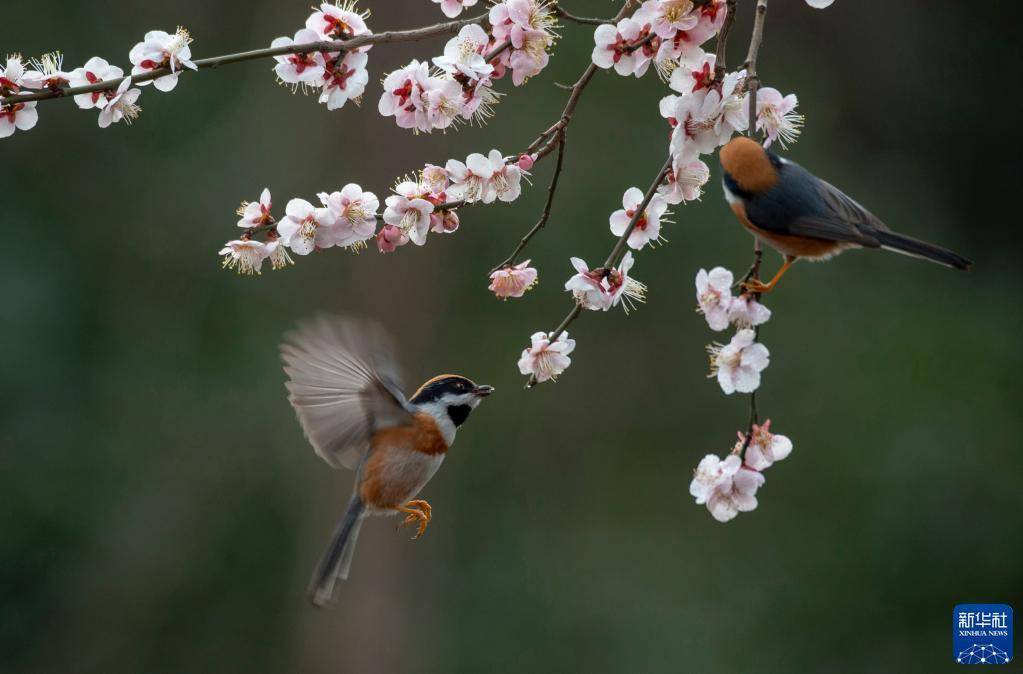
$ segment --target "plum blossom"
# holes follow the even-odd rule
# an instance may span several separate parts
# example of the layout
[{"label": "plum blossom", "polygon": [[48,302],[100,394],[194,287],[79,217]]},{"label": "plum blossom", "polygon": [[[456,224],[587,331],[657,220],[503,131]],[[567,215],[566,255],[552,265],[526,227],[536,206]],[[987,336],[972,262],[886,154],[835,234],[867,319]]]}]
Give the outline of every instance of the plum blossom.
[{"label": "plum blossom", "polygon": [[726,522],[732,519],[740,512],[746,512],[755,509],[757,505],[755,494],[757,490],[764,482],[764,477],[758,472],[745,467],[737,454],[731,454],[723,460],[712,454],[708,454],[701,460],[696,469],[690,487],[690,493],[695,499],[696,504],[705,505],[713,517],[720,522]]},{"label": "plum blossom", "polygon": [[698,305],[698,311],[704,315],[710,328],[715,331],[721,331],[728,327],[730,322],[730,313],[734,299],[731,294],[731,287],[733,283],[733,276],[732,272],[722,267],[715,267],[709,273],[704,269],[700,269],[696,277],[696,294]]},{"label": "plum blossom", "polygon": [[107,102],[100,111],[98,119],[99,128],[107,128],[112,124],[123,120],[129,125],[141,114],[141,107],[135,104],[142,92],[139,88],[129,88],[132,82],[131,77],[126,77],[121,83],[113,94],[106,92]]},{"label": "plum blossom", "polygon": [[714,53],[707,53],[700,49],[695,49],[679,60],[670,77],[668,84],[671,89],[682,94],[686,94],[709,88],[714,85],[716,56]]},{"label": "plum blossom", "polygon": [[697,92],[673,98],[674,108],[669,117],[669,122],[675,124],[672,134],[670,149],[679,162],[690,162],[700,155],[710,153],[717,147],[727,141],[728,137],[722,139],[719,134],[721,128],[719,124],[721,94],[713,90],[702,90]]},{"label": "plum blossom", "polygon": [[447,161],[445,167],[450,179],[448,194],[453,198],[473,202],[482,201],[486,203],[492,203],[496,197],[496,190],[491,183],[491,179],[494,173],[493,165],[489,158],[479,153],[471,153],[464,163],[453,159]]},{"label": "plum blossom", "polygon": [[3,67],[0,71],[0,91],[5,96],[17,94],[25,84],[23,80],[25,73],[24,65],[20,54],[15,54],[7,57]]},{"label": "plum blossom", "polygon": [[728,309],[728,318],[730,322],[739,328],[747,328],[760,325],[768,321],[771,316],[771,311],[752,296],[745,293],[733,299]]},{"label": "plum blossom", "polygon": [[431,0],[435,3],[438,3],[444,15],[450,18],[457,17],[465,8],[475,6],[478,0]]},{"label": "plum blossom", "polygon": [[765,482],[764,476],[759,472],[751,469],[744,465],[734,474],[727,488],[718,488],[709,498],[706,505],[712,516],[719,522],[727,522],[736,517],[739,512],[748,512],[754,510],[758,504],[756,492]]},{"label": "plum blossom", "polygon": [[243,202],[236,211],[240,218],[238,222],[238,226],[244,228],[251,228],[273,223],[275,221],[271,215],[272,202],[270,189],[264,187],[257,202]]},{"label": "plum blossom", "polygon": [[696,27],[699,22],[700,16],[694,9],[694,3],[690,0],[649,0],[643,3],[641,11],[650,21],[653,30],[661,39],[672,39],[679,31],[687,31]]},{"label": "plum blossom", "polygon": [[396,227],[416,245],[421,246],[425,244],[430,227],[430,215],[434,210],[434,204],[425,198],[429,193],[424,187],[414,181],[405,181],[398,184],[394,189],[395,194],[385,200],[386,207],[383,216],[385,223]]},{"label": "plum blossom", "polygon": [[426,106],[421,95],[429,80],[429,64],[414,59],[406,66],[390,73],[385,78],[383,84],[384,91],[378,104],[378,110],[382,116],[394,116],[397,124],[400,128],[419,128],[427,131],[431,128],[426,115]]},{"label": "plum blossom", "polygon": [[495,198],[501,201],[510,203],[518,198],[521,194],[521,184],[522,170],[517,163],[507,163],[499,150],[493,148],[487,156],[492,172],[488,181],[490,188],[489,193],[485,194],[483,201],[488,204],[487,197],[491,197],[490,202]]},{"label": "plum blossom", "polygon": [[302,198],[294,198],[289,201],[286,207],[286,216],[276,227],[284,244],[290,248],[297,255],[307,255],[317,248],[329,248],[335,244],[331,229],[335,222],[335,218],[328,208],[318,208]]},{"label": "plum blossom", "polygon": [[626,314],[635,309],[635,303],[645,303],[647,289],[646,285],[628,275],[635,262],[631,251],[627,251],[617,268],[613,268],[607,276],[606,281],[611,302],[611,306],[616,306],[620,303]]},{"label": "plum blossom", "polygon": [[658,188],[658,194],[669,206],[689,201],[698,200],[702,194],[702,188],[708,182],[710,174],[708,166],[702,161],[694,160],[683,163],[678,162],[673,160],[673,168],[666,177],[666,182]]},{"label": "plum blossom", "polygon": [[[324,55],[320,52],[309,52],[274,56],[277,63],[274,70],[280,83],[290,85],[295,89],[299,87],[314,87],[325,81],[326,63]],[[272,48],[283,47],[318,42],[322,40],[321,36],[313,30],[307,28],[298,30],[295,34],[294,38],[282,37],[275,38],[271,43]]]},{"label": "plum blossom", "polygon": [[366,67],[368,57],[364,52],[357,51],[353,52],[345,52],[342,58],[332,57],[324,60],[324,80],[318,102],[327,104],[328,110],[334,110],[342,107],[347,101],[351,100],[358,104],[368,82],[369,76]]},{"label": "plum blossom", "polygon": [[489,15],[494,40],[498,43],[511,42],[510,53],[502,54],[502,59],[512,70],[513,85],[519,86],[529,78],[536,75],[546,66],[549,60],[547,49],[553,44],[557,25],[557,17],[550,6],[543,0],[506,0],[492,6]]},{"label": "plum blossom", "polygon": [[490,36],[477,24],[471,24],[461,28],[457,36],[448,41],[445,46],[443,56],[433,58],[433,63],[451,76],[461,76],[470,81],[474,82],[488,78],[494,72],[494,66],[487,62],[485,58],[490,40]]},{"label": "plum blossom", "polygon": [[[83,86],[116,79],[123,77],[123,70],[119,67],[110,65],[106,60],[99,57],[92,57],[81,67],[74,69],[69,75],[69,86],[74,87]],[[80,109],[89,109],[94,107],[101,108],[106,106],[108,99],[103,91],[96,91],[89,93],[78,94],[73,98]]]},{"label": "plum blossom", "polygon": [[756,335],[753,329],[743,329],[738,331],[727,345],[714,344],[708,347],[711,365],[711,373],[709,377],[716,377],[723,392],[727,395],[737,392],[750,394],[760,386],[761,372],[769,365],[769,352],[765,346],[755,341]]},{"label": "plum blossom", "polygon": [[452,233],[458,229],[460,223],[458,213],[454,210],[447,209],[440,211],[435,211],[429,215],[431,224],[430,231],[441,234],[445,234]]},{"label": "plum blossom", "polygon": [[[744,456],[745,463],[754,470],[761,471],[786,458],[792,452],[793,444],[788,437],[770,432],[771,421],[767,420],[761,425],[752,424],[751,437]],[[740,450],[745,441],[745,435],[739,431],[739,439],[737,446]]]},{"label": "plum blossom", "polygon": [[464,111],[462,100],[462,86],[454,80],[447,77],[429,77],[423,87],[420,95],[424,106],[426,124],[417,125],[417,130],[427,132],[433,129],[446,129],[454,123],[457,117],[461,116]]},{"label": "plum blossom", "polygon": [[224,257],[222,266],[227,269],[235,269],[238,274],[245,275],[260,274],[263,261],[269,257],[272,251],[279,246],[279,241],[264,242],[248,239],[240,239],[227,242],[218,254]]},{"label": "plum blossom", "polygon": [[8,137],[14,134],[15,130],[27,131],[33,128],[39,119],[35,101],[22,103],[17,103],[0,107],[0,138]]},{"label": "plum blossom", "polygon": [[332,230],[334,245],[356,249],[364,247],[367,240],[373,238],[376,228],[376,212],[379,206],[379,200],[373,192],[363,191],[359,184],[349,183],[340,190],[327,194],[322,192],[318,195],[324,206],[329,209],[335,221]]},{"label": "plum blossom", "polygon": [[[652,245],[660,239],[661,219],[667,209],[667,202],[655,194],[637,220],[627,240],[628,246],[636,250],[641,250],[648,243]],[[622,236],[635,216],[644,199],[644,194],[639,188],[631,187],[623,195],[623,208],[613,212],[609,219],[611,232],[616,236]]]},{"label": "plum blossom", "polygon": [[509,265],[490,274],[491,282],[488,289],[498,297],[504,299],[522,297],[527,291],[532,289],[537,284],[538,274],[537,270],[529,266],[531,259],[515,265]]},{"label": "plum blossom", "polygon": [[783,97],[778,90],[770,87],[758,89],[757,96],[757,116],[756,129],[765,133],[764,147],[769,147],[776,139],[783,149],[787,143],[795,142],[801,132],[804,116],[794,111],[799,101],[794,93]]},{"label": "plum blossom", "polygon": [[420,172],[420,184],[427,188],[431,195],[438,197],[444,197],[445,191],[448,187],[450,183],[448,173],[444,167],[428,164]]},{"label": "plum blossom", "polygon": [[538,384],[549,380],[556,381],[557,377],[567,369],[572,362],[568,355],[575,349],[575,340],[569,339],[567,331],[562,331],[552,343],[549,334],[545,332],[536,332],[531,337],[531,346],[523,350],[518,365],[521,374],[534,376]]},{"label": "plum blossom", "polygon": [[49,89],[53,91],[58,91],[64,86],[69,84],[69,73],[62,71],[63,55],[58,51],[43,54],[39,59],[32,59],[33,70],[29,70],[24,73],[22,80],[24,86],[33,89]]},{"label": "plum blossom", "polygon": [[[366,15],[355,12],[356,3],[346,0],[338,4],[321,3],[319,10],[314,11],[307,19],[305,25],[306,29],[313,31],[323,40],[344,40],[360,35],[373,33],[368,28],[364,19]],[[371,44],[358,49],[359,52],[369,51]]]},{"label": "plum blossom", "polygon": [[400,229],[393,225],[386,225],[376,234],[376,241],[379,252],[384,253],[388,253],[393,252],[396,248],[407,244],[409,240],[408,236]]},{"label": "plum blossom", "polygon": [[630,44],[636,43],[641,31],[641,24],[632,18],[624,18],[618,22],[617,26],[606,24],[597,27],[594,33],[595,46],[591,56],[592,62],[599,67],[605,69],[613,67],[619,75],[627,76],[633,74],[638,77],[645,73],[647,62],[640,66],[641,57],[637,54],[638,50],[631,49]]},{"label": "plum blossom", "polygon": [[612,299],[609,286],[602,268],[590,270],[585,261],[579,258],[573,257],[570,260],[577,273],[568,280],[565,285],[565,290],[571,292],[578,303],[585,309],[606,311],[612,307]]},{"label": "plum blossom", "polygon": [[[155,88],[161,91],[168,92],[175,88],[182,68],[197,70],[197,66],[191,61],[190,44],[193,40],[186,29],[179,27],[173,35],[161,30],[150,31],[145,34],[143,42],[137,43],[129,52],[129,59],[133,65],[132,76],[141,75],[163,67],[169,67],[171,73],[152,80]],[[149,84],[149,80],[138,83],[142,85]]]}]

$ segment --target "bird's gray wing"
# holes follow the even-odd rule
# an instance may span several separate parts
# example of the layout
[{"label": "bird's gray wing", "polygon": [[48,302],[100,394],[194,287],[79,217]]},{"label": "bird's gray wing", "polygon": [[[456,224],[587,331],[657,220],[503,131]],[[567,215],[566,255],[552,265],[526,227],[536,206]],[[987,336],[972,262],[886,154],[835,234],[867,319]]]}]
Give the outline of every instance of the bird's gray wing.
[{"label": "bird's gray wing", "polygon": [[877,230],[888,231],[883,222],[837,188],[813,175],[794,162],[787,161],[782,166],[783,178],[778,184],[751,204],[747,204],[747,216],[754,225],[779,234],[808,237],[833,241],[850,242],[869,247],[877,247],[879,243],[872,233]]},{"label": "bird's gray wing", "polygon": [[878,231],[889,231],[887,225],[857,202],[836,187],[822,180],[814,178],[816,193],[820,200],[820,206],[811,213],[795,219],[793,226],[794,233],[837,241],[847,241],[870,247],[878,247],[880,243],[874,234]]},{"label": "bird's gray wing", "polygon": [[333,467],[356,468],[368,449],[371,435],[380,427],[408,425],[413,422],[410,409],[402,391],[401,378],[395,358],[391,339],[379,325],[368,321],[328,316],[320,316],[299,324],[296,330],[287,334],[280,350],[288,380],[286,384],[291,402],[306,436],[318,454]]}]

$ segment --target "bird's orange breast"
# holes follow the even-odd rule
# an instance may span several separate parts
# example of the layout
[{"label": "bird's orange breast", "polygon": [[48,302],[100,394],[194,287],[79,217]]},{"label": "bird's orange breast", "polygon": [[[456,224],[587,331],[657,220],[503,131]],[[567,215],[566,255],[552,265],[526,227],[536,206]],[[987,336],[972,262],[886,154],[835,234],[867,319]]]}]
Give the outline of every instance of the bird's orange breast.
[{"label": "bird's orange breast", "polygon": [[743,202],[734,202],[730,204],[733,212],[746,229],[759,239],[785,255],[798,258],[815,259],[825,259],[839,253],[851,244],[822,239],[777,233],[756,226],[748,219]]},{"label": "bird's orange breast", "polygon": [[370,506],[382,509],[395,507],[411,499],[428,481],[448,450],[448,446],[435,420],[427,413],[415,413],[412,425],[381,429],[371,438],[371,449],[362,470],[359,491],[363,502]]}]

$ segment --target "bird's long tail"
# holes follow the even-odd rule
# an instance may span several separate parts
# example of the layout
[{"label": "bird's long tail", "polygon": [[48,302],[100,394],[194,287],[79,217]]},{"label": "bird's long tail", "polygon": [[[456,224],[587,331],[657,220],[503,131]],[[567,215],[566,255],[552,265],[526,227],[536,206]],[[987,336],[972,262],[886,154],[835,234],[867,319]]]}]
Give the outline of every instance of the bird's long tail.
[{"label": "bird's long tail", "polygon": [[966,270],[972,266],[972,261],[945,248],[893,232],[882,230],[878,230],[871,233],[880,243],[883,248],[908,255],[925,259],[957,269]]},{"label": "bird's long tail", "polygon": [[331,540],[314,573],[310,588],[311,601],[318,606],[324,606],[331,600],[336,582],[347,579],[352,560],[355,545],[362,522],[367,512],[357,491],[352,497],[345,513],[335,530]]}]

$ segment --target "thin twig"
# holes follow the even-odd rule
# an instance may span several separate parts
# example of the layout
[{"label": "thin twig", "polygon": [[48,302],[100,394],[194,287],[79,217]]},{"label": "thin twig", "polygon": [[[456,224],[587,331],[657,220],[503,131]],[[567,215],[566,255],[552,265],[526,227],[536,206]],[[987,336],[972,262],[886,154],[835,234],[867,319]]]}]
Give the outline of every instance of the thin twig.
[{"label": "thin twig", "polygon": [[[333,41],[323,41],[268,48],[201,59],[193,61],[198,69],[214,69],[225,65],[289,54],[301,54],[315,52],[336,52],[349,51],[369,45],[415,41],[456,32],[464,26],[483,21],[487,18],[485,14],[471,18],[437,24],[416,29],[399,31],[388,31],[374,34],[360,35],[349,39]],[[80,94],[116,89],[125,78],[121,77],[78,87],[69,87],[26,94],[19,94],[0,99],[0,105],[4,106],[18,103],[70,97]],[[170,68],[165,66],[131,77],[132,83],[138,84],[172,74]],[[180,68],[177,72],[188,72]]]},{"label": "thin twig", "polygon": [[727,69],[726,61],[727,57],[727,44],[731,29],[734,22],[737,0],[726,0],[726,15],[724,21],[716,39],[715,76],[716,81],[722,80]]},{"label": "thin twig", "polygon": [[491,274],[504,268],[515,264],[517,257],[536,234],[544,228],[550,217],[560,175],[562,171],[566,140],[566,132],[561,130],[557,140],[558,152],[555,168],[549,187],[547,197],[544,208],[538,221],[520,241],[511,254],[501,263],[491,270]]},{"label": "thin twig", "polygon": [[[603,272],[605,276],[611,273],[627,244],[627,240],[641,218],[645,215],[645,211],[660,185],[671,170],[673,158],[669,156],[646,192],[642,201],[637,208],[628,225],[616,243],[603,266]],[[582,305],[578,301],[573,308],[549,336],[549,340],[552,344],[582,312]],[[535,375],[531,375],[525,387],[530,388],[536,385],[537,381]]]},{"label": "thin twig", "polygon": [[558,16],[565,19],[576,23],[594,25],[600,25],[612,23],[612,19],[604,19],[578,16],[571,13],[564,9],[559,5],[555,5],[554,10]]},{"label": "thin twig", "polygon": [[757,62],[760,48],[763,40],[763,33],[768,0],[757,0],[753,30],[745,65],[747,72],[747,83],[749,103],[749,125],[748,134],[752,137],[756,132],[757,94],[760,84]]}]

